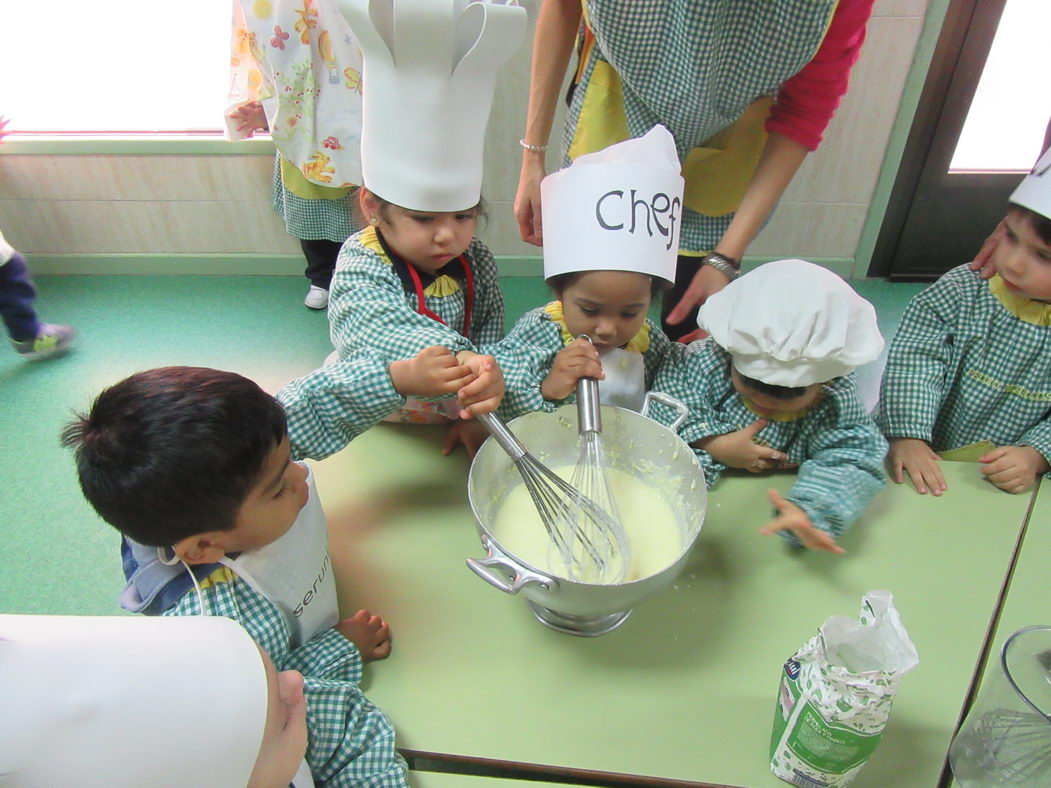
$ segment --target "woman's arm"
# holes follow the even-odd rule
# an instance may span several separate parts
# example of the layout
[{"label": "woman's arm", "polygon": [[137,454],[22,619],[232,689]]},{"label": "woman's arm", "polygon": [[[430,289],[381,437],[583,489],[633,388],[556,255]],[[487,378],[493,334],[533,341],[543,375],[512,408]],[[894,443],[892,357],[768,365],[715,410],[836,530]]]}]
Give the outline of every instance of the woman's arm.
[{"label": "woman's arm", "polygon": [[[770,133],[755,171],[732,221],[715,248],[720,254],[740,260],[748,246],[762,227],[809,152],[806,146],[778,133]],[[709,266],[702,266],[679,302],[668,315],[667,320],[671,325],[679,323],[712,294],[722,289],[730,281],[725,275]]]},{"label": "woman's arm", "polygon": [[[543,0],[538,17],[533,44],[529,95],[526,126],[523,140],[529,145],[544,146],[548,144],[556,106],[563,79],[567,69],[581,18],[582,8],[580,0]],[[540,202],[540,183],[545,174],[545,151],[523,149],[521,172],[514,210],[522,240],[537,245],[542,245],[542,232]]]}]

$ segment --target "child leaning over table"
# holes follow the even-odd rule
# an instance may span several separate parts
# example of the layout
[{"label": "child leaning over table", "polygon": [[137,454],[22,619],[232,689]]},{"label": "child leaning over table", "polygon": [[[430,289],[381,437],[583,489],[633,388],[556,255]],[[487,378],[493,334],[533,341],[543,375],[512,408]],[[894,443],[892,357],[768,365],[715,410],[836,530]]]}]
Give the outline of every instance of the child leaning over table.
[{"label": "child leaning over table", "polygon": [[[730,283],[701,307],[698,320],[710,336],[685,346],[673,343],[659,370],[653,388],[682,400],[690,413],[678,431],[701,461],[709,488],[727,467],[757,472],[798,466],[798,478],[786,496],[767,491],[778,514],[760,533],[780,533],[808,548],[845,552],[835,541],[862,512],[883,483],[882,464],[887,445],[861,402],[852,370],[877,358],[883,347],[873,307],[836,275],[801,259],[770,262]],[[666,408],[657,408],[658,419],[671,421]]]},{"label": "child leaning over table", "polygon": [[1051,154],[1049,150],[1011,196],[1001,236],[990,258],[997,274],[986,281],[965,264],[951,270],[912,300],[892,341],[882,383],[878,423],[890,442],[888,461],[893,479],[900,484],[907,473],[918,493],[941,494],[947,487],[939,467],[939,452],[962,448],[976,452],[983,476],[1002,490],[1016,494],[1030,488],[1038,476],[1051,470],[1051,186]]},{"label": "child leaning over table", "polygon": [[[394,730],[384,714],[370,703],[359,687],[364,662],[384,658],[390,653],[390,631],[384,620],[363,610],[340,621],[328,544],[327,524],[309,469],[292,459],[283,406],[254,383],[238,374],[203,368],[171,367],[140,372],[101,392],[88,413],[67,426],[62,442],[75,449],[81,490],[101,517],[121,532],[124,569],[128,582],[120,602],[127,610],[157,615],[222,615],[238,621],[280,669],[304,673],[310,735],[306,758],[315,779],[326,785],[405,786],[405,765],[395,749]],[[380,419],[389,402],[364,399],[359,413],[362,429]]]},{"label": "child leaning over table", "polygon": [[[361,209],[368,226],[343,244],[332,281],[329,315],[331,337],[339,359],[355,358],[361,352],[374,353],[385,362],[414,357],[429,345],[449,348],[444,361],[452,370],[458,361],[472,365],[472,372],[498,374],[492,359],[477,361],[478,347],[503,337],[504,307],[492,254],[474,234],[481,207],[483,143],[499,65],[512,54],[525,32],[525,8],[497,3],[469,4],[394,4],[393,32],[378,30],[364,0],[343,3],[343,11],[362,49],[365,73],[361,156],[364,185],[359,191]],[[410,399],[388,416],[391,421],[452,424],[444,449],[447,454],[459,440],[471,451],[485,438],[484,428],[470,420],[458,401]],[[475,10],[487,20],[474,34],[481,40],[465,43],[461,15]]]},{"label": "child leaning over table", "polygon": [[507,419],[531,411],[551,411],[573,398],[580,377],[598,377],[601,403],[638,411],[670,342],[660,328],[646,317],[652,298],[673,283],[677,258],[678,223],[683,184],[673,138],[663,126],[657,126],[644,136],[619,143],[599,152],[578,157],[571,166],[547,177],[543,182],[544,276],[558,299],[524,314],[504,340],[484,349],[494,355],[505,377],[506,392],[500,411]]}]

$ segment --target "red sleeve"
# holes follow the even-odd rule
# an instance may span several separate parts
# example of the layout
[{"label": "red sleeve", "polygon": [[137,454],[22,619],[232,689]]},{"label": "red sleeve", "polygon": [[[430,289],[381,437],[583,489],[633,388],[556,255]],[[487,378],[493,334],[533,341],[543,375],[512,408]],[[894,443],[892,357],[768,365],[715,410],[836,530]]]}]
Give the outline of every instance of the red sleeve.
[{"label": "red sleeve", "polygon": [[821,141],[823,133],[847,89],[850,70],[858,58],[866,32],[866,25],[871,14],[874,0],[839,0],[825,36],[812,60],[780,87],[765,126],[768,132],[776,132],[794,140],[812,150],[816,149]]}]

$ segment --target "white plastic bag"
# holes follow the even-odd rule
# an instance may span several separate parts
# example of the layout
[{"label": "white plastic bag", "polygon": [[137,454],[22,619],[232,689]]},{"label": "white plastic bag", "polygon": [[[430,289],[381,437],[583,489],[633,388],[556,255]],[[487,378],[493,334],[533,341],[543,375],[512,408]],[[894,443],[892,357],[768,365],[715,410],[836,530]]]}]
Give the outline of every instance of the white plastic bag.
[{"label": "white plastic bag", "polygon": [[892,702],[902,676],[918,664],[918,655],[894,607],[890,591],[872,591],[864,596],[858,621],[838,615],[827,620],[816,635],[785,663],[776,704],[771,743],[771,769],[778,778],[807,788],[848,786],[877,747],[889,718]]}]

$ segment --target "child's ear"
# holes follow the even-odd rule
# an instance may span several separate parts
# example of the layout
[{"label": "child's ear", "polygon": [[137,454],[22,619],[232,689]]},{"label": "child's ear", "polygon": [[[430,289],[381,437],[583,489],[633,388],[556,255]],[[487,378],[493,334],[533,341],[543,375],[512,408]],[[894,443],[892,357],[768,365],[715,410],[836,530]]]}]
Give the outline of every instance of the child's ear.
[{"label": "child's ear", "polygon": [[173,550],[180,559],[190,565],[216,563],[226,555],[226,549],[220,545],[220,532],[208,532],[187,537],[173,545]]}]

